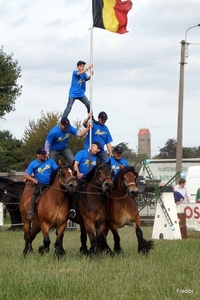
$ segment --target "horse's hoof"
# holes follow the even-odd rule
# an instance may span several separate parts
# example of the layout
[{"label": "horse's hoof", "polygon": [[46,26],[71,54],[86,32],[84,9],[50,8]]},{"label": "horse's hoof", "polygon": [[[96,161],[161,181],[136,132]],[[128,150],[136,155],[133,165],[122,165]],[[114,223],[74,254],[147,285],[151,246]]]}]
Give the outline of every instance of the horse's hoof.
[{"label": "horse's hoof", "polygon": [[80,249],[80,253],[87,256],[91,253],[90,252],[87,248],[88,247],[81,247]]}]

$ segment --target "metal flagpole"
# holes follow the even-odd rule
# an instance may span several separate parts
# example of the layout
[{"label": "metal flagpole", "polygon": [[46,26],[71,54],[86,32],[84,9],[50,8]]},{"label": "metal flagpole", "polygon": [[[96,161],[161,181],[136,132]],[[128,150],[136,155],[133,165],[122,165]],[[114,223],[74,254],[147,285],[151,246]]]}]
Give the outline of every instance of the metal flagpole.
[{"label": "metal flagpole", "polygon": [[[92,1],[90,1],[91,5],[91,10],[90,8],[91,14],[91,19],[90,36],[90,64],[93,64],[93,20],[92,5]],[[91,74],[91,68],[90,71],[90,113],[94,112],[93,111],[93,76]],[[92,135],[92,129],[90,126],[89,143],[89,170],[91,170],[91,157],[92,157],[91,153]],[[92,120],[91,117],[89,121],[91,124]]]}]

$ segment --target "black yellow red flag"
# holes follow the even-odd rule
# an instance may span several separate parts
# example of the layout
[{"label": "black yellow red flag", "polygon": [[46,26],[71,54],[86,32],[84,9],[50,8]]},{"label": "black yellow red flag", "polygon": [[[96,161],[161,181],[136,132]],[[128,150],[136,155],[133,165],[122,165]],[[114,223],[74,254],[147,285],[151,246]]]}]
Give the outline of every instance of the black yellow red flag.
[{"label": "black yellow red flag", "polygon": [[129,0],[92,0],[93,25],[93,27],[97,27],[100,28],[116,33],[123,34],[127,32],[127,28],[126,28],[128,21],[127,15],[128,15],[129,10],[131,10],[132,6],[132,2]]}]

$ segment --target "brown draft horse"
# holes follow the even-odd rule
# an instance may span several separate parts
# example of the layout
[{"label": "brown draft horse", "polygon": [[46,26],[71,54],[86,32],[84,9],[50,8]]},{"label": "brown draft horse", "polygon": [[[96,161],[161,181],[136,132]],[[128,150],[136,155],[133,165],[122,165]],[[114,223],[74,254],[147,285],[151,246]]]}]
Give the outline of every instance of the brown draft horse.
[{"label": "brown draft horse", "polygon": [[48,189],[44,191],[41,195],[34,214],[34,217],[30,222],[27,218],[27,214],[29,206],[29,202],[34,190],[34,186],[27,182],[26,186],[22,195],[20,199],[19,207],[21,212],[23,224],[24,231],[25,247],[23,251],[25,256],[28,252],[33,252],[32,244],[33,240],[40,231],[41,230],[43,234],[43,245],[39,247],[38,251],[42,254],[45,252],[49,252],[50,240],[49,235],[49,231],[52,227],[56,229],[55,256],[59,258],[66,253],[65,252],[62,245],[63,243],[64,230],[66,229],[68,216],[69,212],[69,205],[68,200],[69,194],[75,191],[77,187],[76,173],[70,165],[64,165],[60,164],[59,168],[53,172],[54,178],[52,176],[52,183]]},{"label": "brown draft horse", "polygon": [[83,253],[88,254],[87,245],[86,247],[87,234],[89,238],[91,246],[90,250],[90,254],[97,254],[103,250],[102,238],[101,238],[105,228],[107,216],[106,197],[112,190],[113,186],[112,175],[112,171],[110,167],[106,164],[102,164],[94,167],[88,174],[86,178],[86,183],[83,187],[78,193],[77,198],[77,216],[73,221],[80,224],[81,230],[81,246],[80,251]]},{"label": "brown draft horse", "polygon": [[138,174],[135,170],[135,167],[129,166],[127,167],[121,167],[119,172],[116,175],[114,179],[114,188],[112,193],[108,197],[108,217],[109,217],[107,222],[109,226],[105,232],[106,236],[110,227],[111,232],[112,231],[114,239],[114,252],[117,253],[123,252],[120,245],[120,237],[118,233],[118,228],[122,228],[126,225],[134,225],[138,242],[138,253],[147,254],[149,250],[153,248],[153,241],[146,241],[143,237],[143,233],[140,227],[140,218],[137,205],[135,198],[138,193],[138,189],[136,183],[136,181]]}]

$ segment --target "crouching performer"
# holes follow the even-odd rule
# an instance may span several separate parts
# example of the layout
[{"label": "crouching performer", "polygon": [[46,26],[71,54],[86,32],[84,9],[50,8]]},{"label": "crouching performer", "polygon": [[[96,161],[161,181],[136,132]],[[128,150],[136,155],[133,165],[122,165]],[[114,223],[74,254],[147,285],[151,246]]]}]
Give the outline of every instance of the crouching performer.
[{"label": "crouching performer", "polygon": [[49,186],[52,172],[58,168],[58,166],[56,162],[52,159],[51,158],[47,158],[47,154],[44,148],[38,148],[36,152],[37,158],[30,163],[24,175],[25,179],[35,184],[35,189],[33,193],[32,198],[30,202],[29,210],[26,218],[30,220],[33,219],[36,202],[37,197],[41,194],[42,190],[43,191]]},{"label": "crouching performer", "polygon": [[[83,185],[86,181],[86,176],[92,168],[96,166],[98,159],[96,155],[100,150],[102,145],[98,142],[93,142],[91,146],[91,152],[88,148],[88,150],[81,150],[75,155],[74,160],[74,169],[77,173],[78,183],[78,190],[80,191]],[[76,201],[77,197],[77,193],[74,193],[71,198],[70,205],[69,217],[73,219],[76,215],[76,205],[77,205]]]}]

